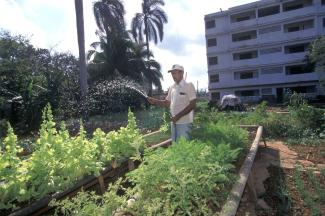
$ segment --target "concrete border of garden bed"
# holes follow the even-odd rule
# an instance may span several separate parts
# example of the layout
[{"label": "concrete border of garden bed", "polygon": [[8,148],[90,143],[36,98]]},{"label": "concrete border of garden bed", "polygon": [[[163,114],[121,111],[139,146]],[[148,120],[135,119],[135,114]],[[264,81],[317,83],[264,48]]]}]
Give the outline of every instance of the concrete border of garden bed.
[{"label": "concrete border of garden bed", "polygon": [[223,207],[220,214],[222,216],[235,216],[245,187],[250,175],[252,165],[254,162],[255,157],[258,149],[259,143],[262,137],[263,129],[263,127],[261,126],[242,125],[242,127],[258,127],[256,135],[254,140],[248,153],[244,162],[239,171],[238,176],[239,174],[239,178],[237,181],[234,185],[226,202],[223,206]]}]

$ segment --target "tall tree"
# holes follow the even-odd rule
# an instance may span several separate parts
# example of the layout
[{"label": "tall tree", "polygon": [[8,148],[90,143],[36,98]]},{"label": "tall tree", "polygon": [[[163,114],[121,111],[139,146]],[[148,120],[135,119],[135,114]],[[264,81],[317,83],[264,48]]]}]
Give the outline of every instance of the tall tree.
[{"label": "tall tree", "polygon": [[80,74],[80,84],[82,99],[84,99],[87,94],[88,87],[87,80],[86,60],[85,51],[85,46],[84,29],[84,25],[83,8],[83,4],[82,0],[75,0],[75,10],[76,14],[77,32],[78,38],[79,54]]},{"label": "tall tree", "polygon": [[315,64],[316,68],[319,73],[319,80],[325,92],[325,36],[323,36],[315,40],[311,43],[311,46],[309,52],[307,56],[307,63],[309,63],[309,65]]},{"label": "tall tree", "polygon": [[155,85],[160,91],[162,87],[160,80],[163,78],[161,72],[161,65],[152,58],[154,57],[151,51],[147,52],[146,45],[144,44],[133,43],[130,54],[129,63],[129,68],[132,68],[140,78],[141,82],[149,86],[149,90],[150,90],[150,86]]},{"label": "tall tree", "polygon": [[126,33],[118,36],[115,34],[108,33],[107,36],[97,31],[100,41],[91,44],[92,49],[88,53],[87,57],[89,62],[88,66],[90,74],[90,81],[93,82],[100,80],[113,80],[117,75],[123,76],[127,76],[132,77],[131,72],[128,67],[129,52],[132,42]]},{"label": "tall tree", "polygon": [[107,34],[105,35],[118,34],[122,32],[125,31],[125,27],[124,16],[125,12],[124,7],[121,1],[122,0],[101,0],[94,3],[93,8],[96,23],[98,27],[101,32]]},{"label": "tall tree", "polygon": [[134,38],[137,42],[143,42],[144,34],[148,53],[149,51],[149,41],[153,40],[156,45],[158,40],[162,41],[164,32],[163,31],[163,24],[168,22],[166,13],[162,10],[160,6],[164,6],[164,0],[143,0],[142,7],[142,13],[136,13],[135,17],[132,19],[131,28],[132,34]]}]

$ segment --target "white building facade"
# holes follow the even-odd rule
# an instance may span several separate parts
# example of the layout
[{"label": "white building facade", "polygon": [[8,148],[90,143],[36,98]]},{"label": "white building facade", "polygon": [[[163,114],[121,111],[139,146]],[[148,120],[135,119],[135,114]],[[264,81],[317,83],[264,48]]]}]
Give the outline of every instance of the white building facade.
[{"label": "white building facade", "polygon": [[228,10],[206,15],[205,24],[210,100],[216,101],[228,94],[234,94],[247,101],[258,100],[262,99],[281,102],[287,89],[302,93],[309,97],[315,97],[324,93],[319,83],[321,72],[316,72],[313,65],[306,64],[305,57],[308,52],[308,47],[313,40],[325,34],[325,0],[262,0],[255,2],[230,8]]}]

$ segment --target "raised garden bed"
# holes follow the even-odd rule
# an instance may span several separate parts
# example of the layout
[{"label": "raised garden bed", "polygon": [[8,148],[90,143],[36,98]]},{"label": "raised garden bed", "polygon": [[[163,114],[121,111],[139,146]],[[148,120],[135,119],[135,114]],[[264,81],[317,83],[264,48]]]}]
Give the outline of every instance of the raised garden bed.
[{"label": "raised garden bed", "polygon": [[[63,192],[52,196],[48,196],[36,202],[25,208],[15,212],[10,215],[31,215],[29,214],[37,215],[41,215],[50,210],[52,208],[48,206],[49,201],[53,198],[60,200],[66,197],[70,197],[74,195],[82,188],[84,189],[91,188],[101,192],[103,191],[108,183],[113,182],[117,178],[123,175],[130,170],[129,165],[127,161],[123,161],[118,169],[113,169],[112,167],[108,167],[99,177],[89,177],[79,182],[73,187]],[[260,129],[258,136],[253,143],[253,146],[246,159],[244,165],[240,170],[240,173],[246,173],[245,175],[249,174],[250,168],[248,164],[254,160],[254,151],[256,151],[256,143],[258,143],[261,137],[260,137],[262,133]],[[240,182],[236,184],[237,189],[232,189],[238,191],[238,184],[241,185],[239,190],[240,190],[244,190],[240,188],[246,185],[247,177],[242,178],[242,174],[240,174],[240,178]],[[163,146],[168,146],[171,142],[171,140],[167,140],[157,145],[153,145],[151,148],[157,148]],[[254,139],[256,131],[254,132],[254,128],[256,130],[256,127],[251,127],[247,130],[250,131],[249,137]],[[232,211],[236,211],[236,207],[231,205]],[[243,161],[246,157],[242,157],[237,161]],[[240,192],[235,196],[241,197],[242,191]],[[241,162],[237,162],[238,166]]]},{"label": "raised garden bed", "polygon": [[[120,177],[124,176],[128,171],[132,170],[138,166],[140,162],[126,159],[119,162],[119,166],[115,168],[109,165],[105,170],[104,169],[98,177],[93,176],[89,176],[79,181],[72,187],[62,192],[47,196],[23,207],[16,211],[9,213],[7,213],[11,216],[43,215],[45,213],[50,211],[54,207],[49,206],[50,200],[61,200],[69,197],[73,197],[78,191],[83,190],[94,190],[100,193],[104,193],[105,189],[108,184],[113,182]],[[146,145],[150,146],[151,150],[160,147],[166,147],[171,144],[171,140],[165,138],[168,134],[158,131],[144,135]],[[2,212],[6,215],[5,211]],[[164,139],[164,141],[159,142]],[[157,140],[157,142],[154,141]]]},{"label": "raised garden bed", "polygon": [[[262,130],[260,127],[258,134],[260,134],[258,138],[253,142],[253,147],[248,155],[248,159],[247,159],[244,161],[250,161],[254,159],[254,152],[256,147],[256,143],[258,143],[260,138],[261,133],[262,135]],[[145,173],[138,172],[138,170],[136,170],[136,172],[131,175],[131,177],[133,176],[142,176],[143,175],[148,177],[149,178],[151,177],[146,175],[148,174],[144,174],[149,170],[146,169],[149,169],[152,173],[151,166],[147,167],[145,166],[144,168],[141,164],[142,167],[138,169],[145,171],[143,172]],[[161,180],[155,179],[155,180],[153,179],[154,182],[157,181],[157,184],[152,185],[148,182],[151,186],[147,185],[150,187],[157,187],[158,190],[161,190],[167,186],[164,183],[164,180],[160,179]],[[153,165],[155,164],[162,169],[168,169],[169,166],[161,165],[155,163],[158,162],[161,160],[165,161],[168,157],[166,159],[165,156],[166,156],[163,150],[158,152],[164,153],[163,154],[160,159],[152,164]],[[207,206],[209,206],[213,212],[217,212],[221,210],[218,206],[217,208],[213,203],[211,203]],[[218,200],[222,206],[223,204],[220,199],[219,189],[216,189],[215,194],[215,196],[219,196]],[[119,215],[138,215],[136,214],[129,213],[123,212],[125,213],[121,212],[123,213],[119,213]],[[180,147],[175,147],[180,145],[182,144],[177,144],[171,149],[168,150],[174,150],[178,151],[180,150],[175,150],[179,148]],[[140,183],[142,178],[143,177],[140,177],[140,179],[137,177],[134,183]],[[191,147],[192,146],[197,144],[198,145],[202,145],[194,142],[190,143],[189,143]],[[192,187],[189,185],[182,185],[184,186],[179,185],[179,186],[184,187],[185,191],[187,187]],[[245,162],[246,166],[244,166],[247,173],[251,169],[247,169],[247,162]],[[186,151],[190,150],[187,148],[189,147],[187,144],[183,146],[180,148],[184,148],[184,146],[187,150]],[[178,186],[178,181],[182,181],[182,177],[178,177],[181,179],[176,178],[179,179],[175,182]],[[183,210],[179,209],[177,210],[176,210],[175,214],[179,214],[181,212],[178,212]],[[179,163],[183,163],[182,160],[179,160],[175,165]],[[156,157],[160,158],[160,156],[158,155],[153,155],[155,159]],[[169,159],[173,160],[177,159],[172,156]],[[173,163],[166,163],[166,165],[169,164],[173,167]],[[231,189],[227,186],[228,187],[224,188],[226,190]],[[227,193],[227,192],[223,190],[221,193]],[[168,179],[166,175],[166,180],[169,181],[169,176]],[[144,193],[143,196],[145,197],[146,192],[142,192]],[[157,191],[157,193],[164,192],[162,191]],[[235,208],[232,210],[236,212],[236,208]],[[145,160],[146,163],[150,162],[147,160]],[[133,199],[130,200],[130,202],[135,202],[131,200],[135,200]],[[193,167],[193,169],[197,169],[197,167]],[[219,183],[223,184],[223,180]],[[245,159],[245,154],[242,155],[244,156],[243,158]],[[250,146],[251,145],[247,145],[249,149]],[[178,156],[182,157],[182,154]],[[216,178],[220,178],[222,176],[220,176]],[[167,152],[171,152],[167,150],[166,155],[167,153]],[[189,173],[190,177],[192,174]],[[241,171],[241,173],[243,169],[242,167]],[[220,181],[220,179],[215,181]],[[185,195],[183,196],[189,196],[187,195],[183,194]],[[202,174],[204,175],[204,171]],[[189,178],[188,180],[191,182]],[[229,185],[230,186],[228,182],[227,185]],[[79,199],[75,199],[75,201],[77,200]],[[184,142],[182,145],[185,144]],[[154,174],[156,171],[153,172]],[[177,190],[179,189],[174,188]],[[253,127],[252,130],[254,130]],[[196,150],[198,150],[197,147]],[[159,167],[158,171],[160,169]],[[157,172],[160,173],[160,171]],[[173,174],[171,172],[172,176]],[[170,174],[166,174],[169,175],[171,175]],[[143,183],[139,184],[141,185]],[[252,134],[254,133],[253,131]],[[150,160],[149,157],[148,159]],[[147,184],[146,182],[145,185]],[[111,198],[114,199],[116,198]],[[143,201],[146,202],[148,201]],[[102,207],[97,207],[100,208]],[[256,128],[254,129],[256,130]],[[256,131],[254,132],[256,133]],[[160,146],[159,144],[158,146]],[[221,150],[220,148],[219,150]],[[181,159],[180,157],[179,159]],[[166,160],[168,161],[170,160]],[[163,164],[165,164],[164,162]],[[132,181],[134,181],[133,179]],[[140,182],[138,181],[140,180]],[[161,184],[162,182],[163,184]],[[189,182],[188,184],[190,184]],[[131,185],[133,185],[132,183]],[[200,190],[199,188],[198,190]],[[136,199],[138,198],[134,198]],[[105,200],[104,202],[106,202]],[[141,202],[143,202],[142,200]],[[69,203],[68,205],[70,205]],[[90,205],[92,205],[91,203]],[[129,201],[128,202],[129,204]]]}]

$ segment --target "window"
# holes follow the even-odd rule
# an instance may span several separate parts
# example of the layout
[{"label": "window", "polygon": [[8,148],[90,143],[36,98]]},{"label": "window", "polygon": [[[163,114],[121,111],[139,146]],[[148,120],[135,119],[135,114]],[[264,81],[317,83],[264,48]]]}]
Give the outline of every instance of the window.
[{"label": "window", "polygon": [[254,31],[250,31],[238,33],[232,35],[232,41],[234,42],[248,40],[252,39],[256,39],[257,35],[257,34],[256,30],[252,30]]},{"label": "window", "polygon": [[306,44],[298,44],[287,46],[285,46],[285,53],[287,54],[294,53],[305,52],[307,49],[309,45],[309,43],[304,43]]},{"label": "window", "polygon": [[292,92],[301,93],[316,93],[317,89],[315,85],[311,85],[313,86],[305,86],[289,87],[289,88]]},{"label": "window", "polygon": [[259,90],[257,89],[253,90],[247,90],[239,91],[235,91],[235,95],[243,97],[252,96],[259,96]]},{"label": "window", "polygon": [[215,26],[215,20],[209,20],[211,21],[206,21],[205,23],[206,29],[214,28]]},{"label": "window", "polygon": [[283,10],[284,12],[298,9],[312,5],[313,1],[314,0],[297,0],[295,1],[291,1],[283,4]]},{"label": "window", "polygon": [[248,59],[257,58],[257,51],[248,51],[250,52],[234,53],[233,56],[233,60],[243,60]]},{"label": "window", "polygon": [[324,19],[323,17],[322,22],[323,27],[325,27],[325,17]]},{"label": "window", "polygon": [[307,20],[293,23],[285,24],[284,27],[284,32],[291,32],[300,31],[312,28],[314,27],[314,21],[312,18],[311,20]]},{"label": "window", "polygon": [[279,31],[281,31],[281,25],[276,25],[278,26],[273,26],[265,28],[259,30],[259,34],[263,34]]},{"label": "window", "polygon": [[263,8],[258,10],[258,17],[263,17],[271,15],[278,14],[280,11],[280,6],[278,5],[274,6],[268,7],[267,8]]},{"label": "window", "polygon": [[306,73],[310,73],[314,71],[314,65],[312,64],[308,65],[295,65],[287,66],[285,67],[286,75],[293,75]]},{"label": "window", "polygon": [[211,92],[211,100],[214,101],[220,100],[220,92]]},{"label": "window", "polygon": [[270,54],[273,53],[282,52],[282,47],[276,47],[272,48],[262,49],[260,51],[260,55]]},{"label": "window", "polygon": [[261,94],[264,95],[272,95],[272,88],[265,88],[261,89]]},{"label": "window", "polygon": [[215,75],[210,75],[210,83],[214,83],[219,82],[219,74],[213,74]]},{"label": "window", "polygon": [[232,23],[237,22],[245,21],[247,20],[254,19],[256,18],[255,11],[256,10],[251,10],[253,11],[242,12],[244,13],[235,14],[231,15],[230,18]]},{"label": "window", "polygon": [[270,74],[283,73],[283,67],[281,66],[277,66],[273,67],[265,67],[261,68],[261,74]]},{"label": "window", "polygon": [[244,79],[248,79],[257,78],[258,76],[258,71],[256,70],[251,70],[249,71],[239,71],[234,73],[234,78],[235,80]]},{"label": "window", "polygon": [[325,5],[325,0],[321,0],[321,5]]},{"label": "window", "polygon": [[243,21],[251,19],[250,18],[250,16],[242,16],[244,17],[240,17],[236,18],[236,22],[240,22]]},{"label": "window", "polygon": [[210,47],[217,46],[217,39],[215,38],[209,38],[211,39],[207,39],[207,46]]},{"label": "window", "polygon": [[288,32],[292,32],[299,31],[300,30],[299,26],[291,26],[293,27],[288,27]]},{"label": "window", "polygon": [[240,75],[240,79],[249,79],[253,78],[253,73],[251,72],[247,72],[245,73],[241,73]]},{"label": "window", "polygon": [[209,57],[208,60],[208,65],[214,65],[218,64],[218,57],[216,56],[212,57]]}]

